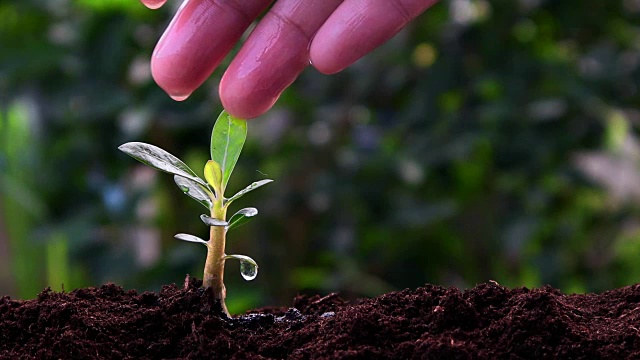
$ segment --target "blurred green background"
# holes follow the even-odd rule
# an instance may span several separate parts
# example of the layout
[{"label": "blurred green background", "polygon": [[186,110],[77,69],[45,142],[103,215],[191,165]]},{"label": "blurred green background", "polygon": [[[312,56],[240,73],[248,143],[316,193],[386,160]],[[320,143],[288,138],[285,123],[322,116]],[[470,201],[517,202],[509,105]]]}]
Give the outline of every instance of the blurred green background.
[{"label": "blurred green background", "polygon": [[[241,280],[237,263],[228,263],[226,275],[229,308],[234,312],[262,305],[289,305],[297,292],[322,293],[337,291],[352,299],[430,283],[465,288],[491,279],[511,287],[550,284],[567,292],[602,291],[638,282],[640,278],[640,91],[640,0],[522,0],[516,1],[442,0],[392,40],[342,73],[327,77],[309,68],[284,94],[272,111],[250,123],[249,138],[231,184],[232,191],[266,175],[277,182],[242,198],[235,207],[257,206],[261,215],[229,236],[228,252],[250,255],[260,264],[260,274],[252,283]],[[180,104],[169,99],[151,80],[148,63],[152,50],[179,1],[152,12],[135,0],[0,0],[0,294],[31,299],[46,286],[65,290],[111,282],[140,290],[159,290],[162,284],[181,283],[187,273],[200,277],[206,253],[201,246],[173,240],[174,233],[208,234],[198,217],[203,208],[179,191],[169,175],[154,172],[116,150],[126,141],[144,141],[167,149],[199,172],[208,158],[208,141],[214,119],[221,110],[216,88],[226,63],[188,100]]]}]

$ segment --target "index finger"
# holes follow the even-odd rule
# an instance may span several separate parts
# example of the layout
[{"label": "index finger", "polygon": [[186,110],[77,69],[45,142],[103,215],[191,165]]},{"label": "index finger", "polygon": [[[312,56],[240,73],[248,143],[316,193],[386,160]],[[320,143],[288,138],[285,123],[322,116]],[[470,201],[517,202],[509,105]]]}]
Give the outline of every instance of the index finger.
[{"label": "index finger", "polygon": [[157,84],[176,100],[184,100],[207,79],[231,49],[254,19],[270,4],[272,0],[185,0],[159,41],[153,53],[151,64],[152,75]]}]

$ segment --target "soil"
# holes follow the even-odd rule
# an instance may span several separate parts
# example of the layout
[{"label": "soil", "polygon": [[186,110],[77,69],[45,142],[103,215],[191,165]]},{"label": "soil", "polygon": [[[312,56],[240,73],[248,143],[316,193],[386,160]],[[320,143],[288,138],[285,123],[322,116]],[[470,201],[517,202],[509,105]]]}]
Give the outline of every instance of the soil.
[{"label": "soil", "polygon": [[0,297],[0,359],[94,359],[158,359],[162,358],[223,359],[542,359],[617,359],[640,358],[640,284],[599,294],[565,295],[552,287],[507,289],[494,282],[479,285],[467,291],[430,285],[416,289],[390,293],[374,298],[347,303],[334,294],[323,296],[299,296],[293,300],[293,308],[263,308],[232,319],[221,318],[211,311],[217,306],[198,280],[187,278],[184,287],[165,286],[160,293],[127,291],[113,284],[61,293],[44,290],[36,299],[23,301]]}]

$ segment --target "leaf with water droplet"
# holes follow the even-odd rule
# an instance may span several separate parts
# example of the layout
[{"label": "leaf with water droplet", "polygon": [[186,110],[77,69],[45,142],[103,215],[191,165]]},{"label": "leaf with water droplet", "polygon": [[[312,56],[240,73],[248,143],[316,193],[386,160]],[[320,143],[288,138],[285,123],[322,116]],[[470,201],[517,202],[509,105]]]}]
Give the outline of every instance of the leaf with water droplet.
[{"label": "leaf with water droplet", "polygon": [[187,195],[200,203],[208,209],[211,209],[213,205],[212,204],[211,198],[213,195],[208,188],[190,179],[185,178],[181,176],[174,175],[174,181],[179,188]]},{"label": "leaf with water droplet", "polygon": [[226,206],[228,206],[230,203],[246,194],[247,193],[256,189],[271,182],[273,182],[273,180],[269,179],[265,179],[253,183],[237,193],[227,200]]},{"label": "leaf with water droplet", "polygon": [[118,149],[137,160],[145,164],[161,171],[184,177],[206,186],[206,182],[198,177],[187,165],[175,156],[160,148],[149,144],[138,142],[129,142],[118,147]]},{"label": "leaf with water droplet", "polygon": [[205,244],[203,245],[208,246],[208,242],[196,236],[188,234],[180,233],[174,236],[175,239],[186,241]]},{"label": "leaf with water droplet", "polygon": [[258,271],[258,264],[251,258],[247,256],[243,255],[225,255],[224,259],[232,259],[230,258],[236,259],[240,261],[240,272],[242,276],[245,280],[250,281],[256,278]]},{"label": "leaf with water droplet", "polygon": [[230,218],[229,223],[227,230],[229,230],[240,226],[249,221],[250,219],[258,214],[258,209],[251,207],[242,209],[237,212]]},{"label": "leaf with water droplet", "polygon": [[225,221],[213,218],[210,217],[204,214],[203,213],[200,217],[203,222],[204,223],[208,226],[220,226],[225,227],[229,225],[229,223]]},{"label": "leaf with water droplet", "polygon": [[212,132],[210,148],[211,154],[211,159],[219,164],[222,171],[222,192],[225,189],[232,172],[238,159],[247,136],[247,125],[245,120],[233,117],[224,110],[217,119]]}]

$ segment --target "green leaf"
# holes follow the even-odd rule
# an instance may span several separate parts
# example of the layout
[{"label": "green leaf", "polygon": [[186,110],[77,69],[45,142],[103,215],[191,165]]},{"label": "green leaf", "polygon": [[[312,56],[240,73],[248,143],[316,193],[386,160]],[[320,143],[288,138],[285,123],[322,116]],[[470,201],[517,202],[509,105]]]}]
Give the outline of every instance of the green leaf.
[{"label": "green leaf", "polygon": [[193,235],[181,233],[174,235],[175,239],[186,241],[205,244],[203,245],[208,246],[208,242],[200,238]]},{"label": "green leaf", "polygon": [[215,189],[216,195],[218,197],[223,197],[222,178],[222,171],[220,166],[217,162],[213,160],[209,160],[205,166],[204,171],[205,178],[210,185]]},{"label": "green leaf", "polygon": [[156,146],[139,142],[130,142],[122,145],[117,148],[128,155],[145,164],[161,171],[184,177],[206,186],[206,183],[201,179],[183,162],[175,156]]},{"label": "green leaf", "polygon": [[203,213],[200,217],[203,222],[204,223],[208,226],[221,226],[225,227],[229,225],[226,221],[221,220],[212,218],[204,214]]},{"label": "green leaf", "polygon": [[234,255],[225,255],[224,258],[225,260],[230,259],[234,259],[244,261],[246,261],[256,266],[258,266],[257,262],[248,256],[242,255],[232,254]]},{"label": "green leaf", "polygon": [[211,159],[220,165],[222,172],[222,192],[225,189],[232,172],[234,168],[246,139],[247,131],[247,125],[245,120],[236,118],[232,116],[224,110],[217,119],[212,132],[211,141]]},{"label": "green leaf", "polygon": [[208,188],[190,179],[185,178],[174,174],[174,181],[179,188],[187,195],[197,201],[208,209],[211,209],[213,205],[211,198],[213,195]]},{"label": "green leaf", "polygon": [[256,189],[271,182],[273,182],[273,180],[269,179],[265,179],[253,183],[237,193],[227,200],[227,207],[232,201],[236,200],[241,197],[247,193]]},{"label": "green leaf", "polygon": [[227,226],[227,230],[229,230],[240,226],[249,221],[250,219],[258,214],[258,209],[251,207],[242,209],[237,212],[231,217],[229,221],[229,225]]}]

